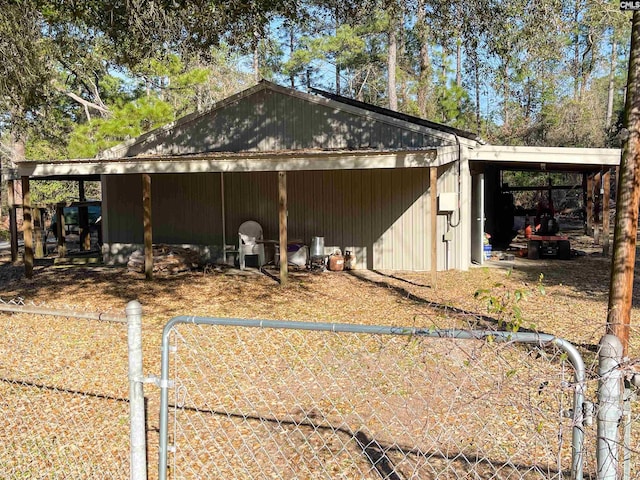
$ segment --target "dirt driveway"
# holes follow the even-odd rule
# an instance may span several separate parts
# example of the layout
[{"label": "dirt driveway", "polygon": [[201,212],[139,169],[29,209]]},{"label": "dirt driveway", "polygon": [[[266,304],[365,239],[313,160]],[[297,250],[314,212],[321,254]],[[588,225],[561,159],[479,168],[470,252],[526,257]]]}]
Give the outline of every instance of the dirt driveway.
[{"label": "dirt driveway", "polygon": [[[329,272],[318,274],[301,271],[292,273],[290,285],[282,289],[272,277],[254,271],[244,274],[236,270],[217,269],[175,275],[157,276],[153,282],[145,281],[142,275],[120,268],[65,266],[37,266],[32,280],[25,280],[21,266],[4,261],[0,265],[0,299],[7,301],[16,298],[60,308],[68,306],[93,311],[121,311],[128,300],[137,299],[143,304],[145,324],[160,326],[176,315],[216,316],[434,327],[484,327],[478,318],[483,315],[497,316],[487,312],[486,303],[473,295],[480,289],[490,290],[489,295],[499,297],[518,291],[528,295],[517,304],[522,310],[522,327],[560,336],[576,344],[595,345],[605,330],[609,277],[609,259],[594,254],[575,258],[570,261],[517,259],[513,262],[490,261],[486,267],[475,267],[466,272],[439,272],[434,288],[429,272]],[[632,353],[640,350],[640,328],[632,327]],[[639,325],[640,293],[634,296],[633,323]],[[537,287],[542,273],[543,295]],[[512,311],[509,306],[504,316],[507,320]]]}]

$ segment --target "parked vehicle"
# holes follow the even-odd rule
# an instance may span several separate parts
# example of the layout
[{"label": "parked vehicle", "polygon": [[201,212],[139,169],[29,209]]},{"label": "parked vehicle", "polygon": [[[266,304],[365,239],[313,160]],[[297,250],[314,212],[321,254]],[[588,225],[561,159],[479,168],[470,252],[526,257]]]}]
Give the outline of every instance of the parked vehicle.
[{"label": "parked vehicle", "polygon": [[[79,233],[80,228],[79,219],[79,206],[70,206],[64,208],[63,212],[64,216],[65,233]],[[96,231],[100,228],[101,222],[101,205],[89,205],[87,206],[89,221],[89,227],[90,231]],[[55,238],[57,238],[57,217],[55,213],[51,219],[51,223],[47,233],[52,233]]]}]

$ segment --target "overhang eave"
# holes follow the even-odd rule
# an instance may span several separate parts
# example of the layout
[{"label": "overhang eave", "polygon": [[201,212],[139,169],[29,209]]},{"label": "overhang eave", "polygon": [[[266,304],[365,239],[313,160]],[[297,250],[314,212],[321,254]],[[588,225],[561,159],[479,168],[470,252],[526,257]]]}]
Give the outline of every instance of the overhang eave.
[{"label": "overhang eave", "polygon": [[470,157],[471,161],[500,166],[503,170],[540,170],[569,171],[586,171],[609,167],[619,167],[621,153],[620,149],[584,148],[505,146],[483,145],[473,151]]},{"label": "overhang eave", "polygon": [[459,155],[458,148],[454,146],[447,146],[418,150],[386,151],[297,152],[279,153],[215,153],[173,156],[158,156],[132,157],[105,160],[99,159],[82,159],[51,162],[24,162],[17,164],[17,175],[35,178],[48,178],[97,177],[101,175],[175,173],[240,172],[315,170],[331,170],[407,168],[442,166],[457,160]]}]

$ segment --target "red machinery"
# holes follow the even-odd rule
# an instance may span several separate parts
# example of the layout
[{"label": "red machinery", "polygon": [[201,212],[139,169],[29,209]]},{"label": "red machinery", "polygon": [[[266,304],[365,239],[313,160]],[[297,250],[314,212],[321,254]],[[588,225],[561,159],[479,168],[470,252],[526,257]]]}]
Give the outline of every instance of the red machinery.
[{"label": "red machinery", "polygon": [[544,235],[532,234],[528,240],[528,259],[538,259],[542,257],[557,257],[558,259],[569,260],[571,257],[571,250],[569,240],[567,236],[559,235]]},{"label": "red machinery", "polygon": [[551,211],[547,211],[542,213],[538,219],[535,232],[529,233],[530,227],[524,232],[528,239],[528,259],[538,259],[542,257],[555,257],[559,259],[567,260],[571,258],[571,249],[569,240],[567,236],[558,234],[559,227]]}]

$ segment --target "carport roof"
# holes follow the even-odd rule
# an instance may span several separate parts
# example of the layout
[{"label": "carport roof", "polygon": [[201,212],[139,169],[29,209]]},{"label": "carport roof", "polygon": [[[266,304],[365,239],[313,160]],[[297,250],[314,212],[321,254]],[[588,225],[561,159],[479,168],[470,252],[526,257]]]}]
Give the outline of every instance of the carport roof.
[{"label": "carport roof", "polygon": [[607,167],[614,167],[620,165],[621,149],[584,148],[547,147],[482,145],[470,153],[470,161],[494,165],[506,170],[533,170],[580,171],[587,171]]}]

